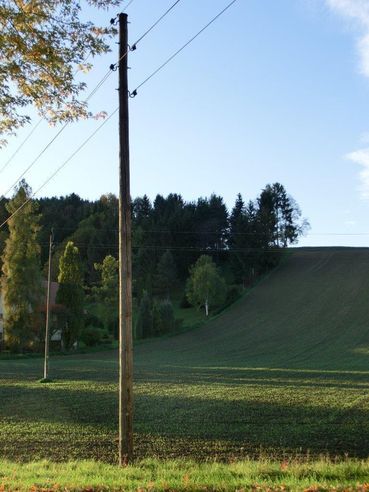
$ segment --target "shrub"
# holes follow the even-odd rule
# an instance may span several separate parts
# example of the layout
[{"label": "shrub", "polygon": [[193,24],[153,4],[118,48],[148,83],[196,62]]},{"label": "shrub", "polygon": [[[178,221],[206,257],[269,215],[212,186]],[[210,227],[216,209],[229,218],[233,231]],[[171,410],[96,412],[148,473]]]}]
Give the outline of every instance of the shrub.
[{"label": "shrub", "polygon": [[186,293],[185,292],[180,302],[180,308],[185,309],[187,309],[191,307],[191,305],[188,300]]},{"label": "shrub", "polygon": [[93,326],[97,328],[102,328],[104,327],[104,323],[103,322],[99,317],[94,314],[90,312],[87,312],[85,316],[85,322],[86,326]]},{"label": "shrub", "polygon": [[144,291],[140,304],[136,322],[135,327],[135,338],[140,339],[149,337],[153,335],[153,321],[152,304],[151,299],[147,291]]},{"label": "shrub", "polygon": [[84,343],[85,345],[89,347],[96,346],[102,342],[104,338],[106,339],[107,333],[103,330],[100,328],[92,326],[87,326],[82,332],[80,337],[80,341]]},{"label": "shrub", "polygon": [[165,300],[155,304],[153,310],[153,319],[154,335],[158,336],[167,333],[175,331],[175,325],[176,321],[174,315],[172,303],[168,300]]}]

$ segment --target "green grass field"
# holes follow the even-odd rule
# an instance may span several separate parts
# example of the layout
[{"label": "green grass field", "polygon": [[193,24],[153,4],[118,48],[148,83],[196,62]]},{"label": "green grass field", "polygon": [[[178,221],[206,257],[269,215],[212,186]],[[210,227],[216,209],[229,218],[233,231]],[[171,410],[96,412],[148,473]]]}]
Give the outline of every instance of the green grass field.
[{"label": "green grass field", "polygon": [[[147,341],[135,347],[135,447],[138,460],[149,458],[228,462],[250,458],[275,460],[279,462],[290,459],[310,461],[320,456],[366,458],[369,450],[369,249],[327,249],[298,249],[274,272],[233,306],[201,328],[172,337]],[[42,375],[42,359],[0,361],[0,459],[25,462],[46,459],[54,462],[91,459],[113,464],[117,458],[117,353],[108,352],[54,358],[50,364],[55,383],[41,385],[37,381]],[[357,478],[360,483],[369,482],[369,474],[366,470],[366,477]]]}]

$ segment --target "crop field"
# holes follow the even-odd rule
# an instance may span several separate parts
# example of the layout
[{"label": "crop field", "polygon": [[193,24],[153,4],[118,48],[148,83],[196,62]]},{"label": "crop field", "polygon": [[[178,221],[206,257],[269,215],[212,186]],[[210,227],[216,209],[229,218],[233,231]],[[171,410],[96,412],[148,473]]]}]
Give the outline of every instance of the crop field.
[{"label": "crop field", "polygon": [[[190,459],[199,462],[215,461],[228,463],[240,459],[310,460],[325,456],[331,458],[368,458],[369,449],[369,249],[330,249],[296,250],[286,262],[233,306],[201,328],[177,336],[147,341],[135,346],[135,448],[137,458]],[[56,357],[51,360],[52,384],[41,384],[37,381],[42,375],[42,359],[0,360],[0,459],[23,462],[48,459],[54,462],[82,459],[115,463],[117,458],[117,352],[106,352],[83,355]]]}]

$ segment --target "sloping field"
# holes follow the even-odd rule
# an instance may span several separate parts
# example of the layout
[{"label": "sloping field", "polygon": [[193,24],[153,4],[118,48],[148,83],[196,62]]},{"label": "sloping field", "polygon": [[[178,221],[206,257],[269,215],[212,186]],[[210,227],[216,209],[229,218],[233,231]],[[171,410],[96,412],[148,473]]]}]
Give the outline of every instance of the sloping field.
[{"label": "sloping field", "polygon": [[[283,264],[235,305],[202,328],[179,336],[139,343],[135,349],[135,444],[138,457],[155,456],[163,458],[188,457],[198,460],[209,459],[227,460],[237,458],[266,456],[283,459],[287,456],[315,456],[321,454],[366,457],[369,451],[369,249],[327,249],[296,249]],[[117,400],[117,364],[115,352],[55,358],[51,363],[55,383],[42,385],[36,382],[42,373],[42,360],[0,361],[0,458],[30,460],[45,458],[56,460],[92,458],[113,462],[116,458]]]},{"label": "sloping field", "polygon": [[349,248],[307,248],[294,250],[288,260],[235,305],[201,330],[164,341],[160,340],[140,348],[137,362],[141,365],[146,361],[146,354],[150,353],[157,363],[196,364],[200,366],[256,367],[301,368],[340,370],[369,370],[369,249]]}]

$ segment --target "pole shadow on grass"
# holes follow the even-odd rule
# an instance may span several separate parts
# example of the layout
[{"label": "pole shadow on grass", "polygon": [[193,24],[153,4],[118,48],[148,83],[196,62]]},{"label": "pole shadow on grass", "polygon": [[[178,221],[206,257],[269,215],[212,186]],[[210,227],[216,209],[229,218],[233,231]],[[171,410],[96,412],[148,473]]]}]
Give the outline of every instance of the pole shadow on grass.
[{"label": "pole shadow on grass", "polygon": [[[135,388],[135,439],[137,454],[142,457],[154,454],[163,458],[186,456],[203,459],[210,458],[228,459],[234,457],[259,456],[261,452],[277,457],[310,453],[315,456],[325,452],[333,455],[367,457],[369,453],[369,409],[364,390],[367,389],[367,375],[363,373],[350,373],[284,370],[221,368],[167,368],[156,371],[142,369]],[[57,459],[90,458],[114,461],[116,446],[117,412],[117,391],[111,379],[109,385],[99,380],[72,381],[51,385],[28,385],[19,379],[14,384],[9,380],[0,386],[0,457],[9,459],[44,458]],[[330,390],[337,399],[337,405],[321,404],[317,398]],[[299,400],[295,396],[300,387],[305,397]]]}]

